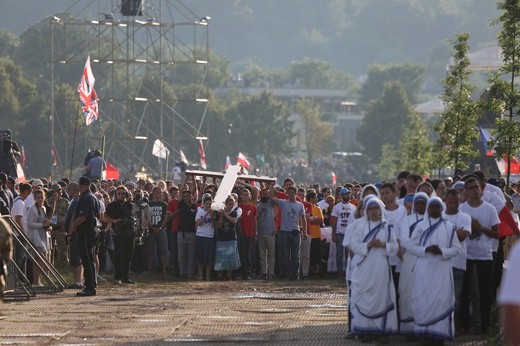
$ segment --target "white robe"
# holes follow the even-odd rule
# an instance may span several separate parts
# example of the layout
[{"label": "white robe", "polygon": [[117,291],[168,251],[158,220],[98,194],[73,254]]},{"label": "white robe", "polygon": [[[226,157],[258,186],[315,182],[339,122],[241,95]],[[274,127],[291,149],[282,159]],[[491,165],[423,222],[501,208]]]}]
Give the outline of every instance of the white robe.
[{"label": "white robe", "polygon": [[[431,338],[452,340],[454,336],[454,323],[453,319],[454,309],[454,292],[451,259],[461,253],[461,247],[455,232],[455,227],[449,221],[427,217],[417,225],[410,242],[409,251],[417,257],[413,275],[412,305],[415,328],[415,334]],[[426,248],[431,245],[438,245],[443,255],[434,255],[426,252]]]},{"label": "white robe", "polygon": [[[351,307],[352,319],[351,328],[353,334],[384,334],[397,332],[397,320],[395,291],[389,261],[389,257],[397,253],[398,245],[395,234],[386,222],[374,235],[369,235],[370,231],[380,222],[370,222],[365,219],[353,230],[348,245],[349,249],[355,253],[352,259],[351,294]],[[386,243],[386,248],[368,248],[368,242],[373,239],[378,239]]]},{"label": "white robe", "polygon": [[416,227],[421,221],[424,215],[420,215],[415,213],[404,218],[401,224],[401,231],[400,236],[401,246],[405,249],[404,253],[401,268],[398,286],[399,296],[399,312],[400,320],[399,322],[401,334],[414,334],[414,327],[412,306],[413,270],[417,257],[408,251],[407,247]]}]

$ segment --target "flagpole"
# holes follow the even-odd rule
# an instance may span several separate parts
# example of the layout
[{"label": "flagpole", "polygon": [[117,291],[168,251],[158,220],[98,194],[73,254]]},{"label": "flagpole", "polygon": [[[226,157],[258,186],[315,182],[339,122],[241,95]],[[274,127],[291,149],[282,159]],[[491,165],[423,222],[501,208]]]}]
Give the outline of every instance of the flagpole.
[{"label": "flagpole", "polygon": [[69,174],[69,179],[72,179],[72,173],[74,157],[75,150],[76,138],[78,123],[79,109],[79,105],[80,101],[78,101],[78,104],[76,112],[75,126],[74,130],[73,141],[72,151],[71,158]]}]

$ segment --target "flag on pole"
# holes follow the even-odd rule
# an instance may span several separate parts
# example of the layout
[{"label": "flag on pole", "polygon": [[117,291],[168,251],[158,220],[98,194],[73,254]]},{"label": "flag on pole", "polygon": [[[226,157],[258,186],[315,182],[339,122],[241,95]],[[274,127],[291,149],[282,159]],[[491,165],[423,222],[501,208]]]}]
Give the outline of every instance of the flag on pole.
[{"label": "flag on pole", "polygon": [[183,151],[181,150],[179,151],[180,155],[180,159],[181,163],[183,163],[187,165],[189,165],[189,163]]},{"label": "flag on pole", "polygon": [[51,154],[53,161],[53,166],[57,166],[57,154],[56,149],[54,145],[52,145],[51,148]]},{"label": "flag on pole", "polygon": [[331,176],[331,180],[332,186],[335,186],[337,181],[337,178],[335,172],[332,171]]},{"label": "flag on pole", "polygon": [[20,163],[17,163],[16,169],[17,171],[17,178],[18,182],[25,182],[26,180],[24,172],[22,167]]},{"label": "flag on pole", "polygon": [[26,155],[25,150],[23,145],[21,148],[21,167],[24,168],[25,168],[26,162]]},{"label": "flag on pole", "polygon": [[226,156],[225,167],[225,169],[226,171],[231,164],[231,161],[229,155]]},{"label": "flag on pole", "polygon": [[484,151],[487,157],[488,156],[493,156],[495,152],[494,149],[495,148],[488,148],[487,143],[493,139],[489,131],[479,126],[479,129],[481,136],[483,144]]},{"label": "flag on pole", "polygon": [[164,159],[166,159],[169,154],[169,151],[161,140],[157,139],[156,139],[153,146],[152,153],[155,156]]},{"label": "flag on pole", "polygon": [[90,62],[90,56],[88,56],[87,59],[80,82],[77,89],[79,96],[80,101],[82,104],[82,109],[86,122],[87,127],[94,121],[99,119],[99,114],[97,100],[97,94],[94,88],[95,80],[91,69]]},{"label": "flag on pole", "polygon": [[114,166],[108,162],[106,162],[106,179],[113,179],[118,180],[120,176],[119,170]]},{"label": "flag on pole", "polygon": [[240,152],[239,151],[237,159],[237,163],[239,164],[247,170],[249,170],[251,167],[250,163],[246,157],[245,155]]},{"label": "flag on pole", "polygon": [[199,139],[199,147],[200,161],[200,165],[202,169],[207,169],[207,166],[206,161],[204,148],[203,144],[202,139]]}]

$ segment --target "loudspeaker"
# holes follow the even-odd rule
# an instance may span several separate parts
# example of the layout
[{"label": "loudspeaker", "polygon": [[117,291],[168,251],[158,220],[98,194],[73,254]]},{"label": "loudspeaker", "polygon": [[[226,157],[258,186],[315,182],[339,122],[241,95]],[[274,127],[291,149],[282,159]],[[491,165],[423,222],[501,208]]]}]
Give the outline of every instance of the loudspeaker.
[{"label": "loudspeaker", "polygon": [[142,16],[143,14],[143,0],[122,0],[121,3],[121,14],[124,16]]}]

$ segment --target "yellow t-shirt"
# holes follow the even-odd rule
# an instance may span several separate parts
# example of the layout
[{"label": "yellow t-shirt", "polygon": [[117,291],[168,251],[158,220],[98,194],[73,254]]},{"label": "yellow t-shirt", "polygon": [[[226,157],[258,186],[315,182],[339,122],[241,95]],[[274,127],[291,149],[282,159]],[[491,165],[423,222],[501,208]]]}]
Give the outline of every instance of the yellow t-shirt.
[{"label": "yellow t-shirt", "polygon": [[[321,238],[321,225],[319,224],[311,224],[309,225],[310,229],[311,238]],[[321,208],[316,205],[313,205],[312,210],[312,216],[315,217],[320,217],[323,221],[323,216]]]}]

